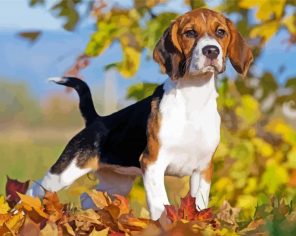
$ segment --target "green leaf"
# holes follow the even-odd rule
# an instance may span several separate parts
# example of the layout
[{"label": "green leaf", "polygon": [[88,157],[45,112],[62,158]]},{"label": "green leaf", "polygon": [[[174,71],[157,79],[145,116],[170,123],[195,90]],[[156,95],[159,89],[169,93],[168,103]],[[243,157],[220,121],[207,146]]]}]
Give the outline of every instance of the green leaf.
[{"label": "green leaf", "polygon": [[27,40],[32,43],[34,42],[40,37],[41,33],[40,31],[31,31],[27,32],[22,32],[18,34],[21,37]]},{"label": "green leaf", "polygon": [[138,83],[129,87],[127,93],[126,97],[129,99],[141,100],[142,99],[149,96],[153,93],[155,89],[158,85],[159,84],[153,83]]},{"label": "green leaf", "polygon": [[42,5],[44,5],[45,1],[46,0],[30,0],[29,4],[31,7],[39,4]]},{"label": "green leaf", "polygon": [[65,30],[71,31],[75,28],[80,18],[80,17],[77,10],[76,9],[78,4],[81,3],[81,0],[61,0],[50,9],[54,12],[57,12],[57,16],[60,17],[64,17],[66,20],[65,24],[63,26]]},{"label": "green leaf", "polygon": [[270,159],[267,163],[266,169],[264,173],[263,174],[260,185],[261,188],[266,188],[268,193],[273,194],[271,193],[276,193],[280,186],[287,183],[288,181],[288,174],[287,169],[286,169],[280,165],[274,160]]}]

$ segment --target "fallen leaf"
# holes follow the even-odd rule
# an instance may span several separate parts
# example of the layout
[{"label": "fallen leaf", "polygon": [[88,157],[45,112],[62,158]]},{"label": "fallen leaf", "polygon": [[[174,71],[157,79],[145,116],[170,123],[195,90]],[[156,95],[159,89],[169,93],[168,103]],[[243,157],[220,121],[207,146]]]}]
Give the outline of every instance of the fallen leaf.
[{"label": "fallen leaf", "polygon": [[152,221],[147,219],[143,219],[134,217],[132,214],[123,214],[125,215],[121,215],[119,219],[119,223],[125,228],[123,229],[127,229],[131,231],[141,231],[147,227]]},{"label": "fallen leaf", "polygon": [[118,206],[120,210],[120,214],[126,214],[130,213],[130,212],[129,206],[128,199],[123,196],[119,195],[115,195],[117,194],[113,195],[115,196],[115,200],[113,202],[114,205]]},{"label": "fallen leaf", "polygon": [[10,209],[9,205],[8,204],[5,200],[4,196],[0,196],[0,214],[6,214]]},{"label": "fallen leaf", "polygon": [[204,209],[200,211],[198,211],[198,212],[194,218],[195,220],[202,221],[210,221],[214,218],[213,213],[211,208],[206,208],[208,209]]},{"label": "fallen leaf", "polygon": [[91,236],[108,236],[109,228],[106,228],[100,231],[97,231],[94,227],[93,231],[88,235]]},{"label": "fallen leaf", "polygon": [[17,214],[11,215],[11,217],[4,223],[10,231],[11,232],[16,235],[19,231],[24,222],[25,219],[22,212],[18,212]]},{"label": "fallen leaf", "polygon": [[66,224],[62,224],[63,231],[63,235],[70,235],[75,236],[75,233],[73,229],[70,225],[69,223],[64,223]]},{"label": "fallen leaf", "polygon": [[166,210],[167,216],[173,223],[177,221],[178,219],[179,221],[178,211],[175,206],[167,205],[164,206]]},{"label": "fallen leaf", "polygon": [[0,227],[4,225],[3,224],[12,216],[9,214],[0,214]]},{"label": "fallen leaf", "polygon": [[45,219],[49,218],[48,217],[48,216],[44,211],[44,207],[43,207],[39,198],[29,196],[19,193],[18,194],[19,196],[21,201],[20,205],[23,207],[24,211],[35,223],[39,223]]},{"label": "fallen leaf", "polygon": [[220,220],[232,225],[237,225],[236,221],[236,217],[237,217],[240,211],[238,208],[231,207],[231,205],[226,201],[225,200],[219,210],[219,213],[217,214],[217,218]]},{"label": "fallen leaf", "polygon": [[101,192],[96,190],[92,190],[86,193],[90,196],[90,197],[97,208],[102,209],[107,206],[111,204],[111,202],[112,202],[110,198],[107,194],[108,193]]},{"label": "fallen leaf", "polygon": [[186,196],[183,198],[181,198],[180,208],[179,209],[178,213],[180,218],[187,220],[191,220],[195,219],[195,215],[196,216],[198,212],[196,208],[195,199],[195,198],[191,196],[190,192],[188,192]]},{"label": "fallen leaf", "polygon": [[25,221],[23,226],[20,231],[19,236],[38,236],[40,235],[40,231],[39,224],[38,224],[33,221],[28,217],[25,217]]},{"label": "fallen leaf", "polygon": [[58,228],[56,224],[52,222],[48,222],[45,227],[41,230],[39,235],[42,236],[56,236],[60,235],[58,233]]},{"label": "fallen leaf", "polygon": [[29,186],[29,181],[23,182],[21,182],[15,179],[10,179],[7,175],[6,190],[6,199],[8,203],[11,208],[13,207],[19,202],[20,198],[17,193],[22,193],[22,194],[26,193],[27,190]]},{"label": "fallen leaf", "polygon": [[57,192],[52,192],[46,191],[43,200],[45,211],[49,216],[48,220],[54,222],[55,222],[62,218],[64,205],[60,203],[59,199],[56,193]]}]

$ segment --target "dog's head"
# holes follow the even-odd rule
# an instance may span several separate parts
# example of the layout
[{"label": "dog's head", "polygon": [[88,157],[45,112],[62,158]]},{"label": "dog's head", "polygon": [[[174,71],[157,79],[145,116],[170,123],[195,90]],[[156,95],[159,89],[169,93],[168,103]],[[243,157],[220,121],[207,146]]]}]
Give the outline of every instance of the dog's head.
[{"label": "dog's head", "polygon": [[236,71],[244,76],[246,75],[253,58],[252,52],[244,40],[231,21],[221,14],[208,9],[196,9],[177,18],[165,31],[162,37],[157,44],[154,50],[153,55],[154,60],[159,63],[162,71],[166,73],[174,80],[183,77],[198,75],[209,73],[222,73],[225,69],[226,58],[228,57]]}]

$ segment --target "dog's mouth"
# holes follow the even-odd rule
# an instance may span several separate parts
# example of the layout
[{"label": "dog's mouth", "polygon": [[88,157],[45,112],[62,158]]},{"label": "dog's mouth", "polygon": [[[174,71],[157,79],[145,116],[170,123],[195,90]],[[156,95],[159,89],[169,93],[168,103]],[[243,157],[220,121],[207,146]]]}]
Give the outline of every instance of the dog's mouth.
[{"label": "dog's mouth", "polygon": [[213,72],[219,73],[223,72],[222,71],[221,72],[222,68],[219,64],[217,59],[211,59],[207,58],[204,65],[203,70],[208,71],[210,71],[214,70]]}]

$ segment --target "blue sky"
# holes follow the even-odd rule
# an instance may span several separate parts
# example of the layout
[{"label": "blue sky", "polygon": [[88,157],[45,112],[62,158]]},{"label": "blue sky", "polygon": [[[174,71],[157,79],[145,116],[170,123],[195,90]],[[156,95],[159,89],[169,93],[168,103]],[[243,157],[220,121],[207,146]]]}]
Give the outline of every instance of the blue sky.
[{"label": "blue sky", "polygon": [[[47,77],[61,75],[73,62],[78,54],[82,52],[93,30],[91,26],[91,19],[87,19],[75,32],[68,32],[62,29],[61,25],[62,21],[51,15],[48,10],[51,6],[30,8],[26,0],[0,0],[0,78],[8,78],[14,80],[26,81],[37,97],[42,97],[46,94],[56,90],[56,86],[48,85],[45,81]],[[253,68],[259,73],[265,70],[270,70],[276,75],[280,82],[284,82],[288,78],[296,75],[295,57],[296,53],[296,46],[289,47],[284,42],[288,37],[285,31],[281,31],[278,35],[271,39],[267,44],[261,57]],[[87,69],[83,71],[83,75],[92,86],[102,85],[104,76],[103,67],[108,64],[117,61],[121,59],[120,47],[115,44],[101,56],[93,60],[92,64]],[[124,92],[127,87],[133,83],[141,81],[162,82],[166,77],[160,74],[158,66],[153,61],[146,61],[143,54],[141,67],[135,78],[127,80],[117,75],[117,81],[120,92],[120,97],[124,97]],[[41,37],[35,44],[31,44],[17,37],[16,34],[21,31],[32,30],[38,30],[43,29],[44,33]],[[179,1],[171,1],[170,4],[163,9],[159,6],[158,11],[167,10],[174,10],[180,13],[189,10]],[[132,2],[128,0],[120,1],[113,0],[112,4],[122,4],[128,6]],[[279,73],[278,68],[283,64],[287,69],[283,72]],[[228,65],[227,74],[233,74],[233,69]],[[219,1],[210,2],[214,5]],[[83,7],[79,10],[84,11]]]}]

